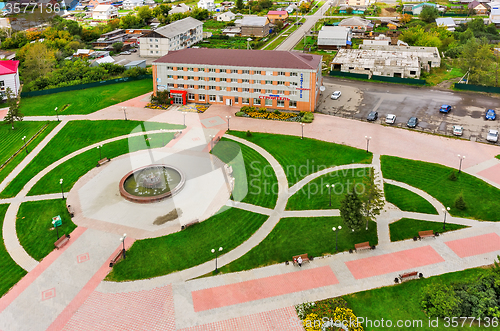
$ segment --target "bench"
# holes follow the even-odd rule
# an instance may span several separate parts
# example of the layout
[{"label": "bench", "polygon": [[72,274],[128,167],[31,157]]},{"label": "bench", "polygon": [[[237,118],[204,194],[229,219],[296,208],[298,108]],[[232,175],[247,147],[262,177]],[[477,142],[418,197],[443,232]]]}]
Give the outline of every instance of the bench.
[{"label": "bench", "polygon": [[74,209],[71,205],[67,205],[67,210],[71,218],[73,218],[75,213],[74,210]]},{"label": "bench", "polygon": [[120,260],[123,256],[124,249],[120,249],[116,255],[112,258],[109,264],[109,267],[113,267],[114,263],[115,265],[119,259]]},{"label": "bench", "polygon": [[109,158],[106,158],[99,160],[97,166],[98,167],[108,162],[110,162],[110,159]]},{"label": "bench", "polygon": [[299,257],[302,259],[302,263],[310,262],[309,257],[308,259],[308,254],[303,254],[301,255],[293,256],[293,258],[292,260],[294,265],[298,265],[298,263],[297,261]]},{"label": "bench", "polygon": [[365,242],[363,243],[355,244],[355,249],[356,251],[361,250],[369,249],[373,249],[376,247],[374,246],[370,246],[369,242]]},{"label": "bench", "polygon": [[421,239],[427,237],[434,237],[436,236],[433,231],[434,230],[428,230],[426,231],[421,231],[418,233],[419,237],[419,239]]},{"label": "bench", "polygon": [[174,135],[173,139],[175,139],[181,135],[182,133],[182,131],[177,131],[179,132],[175,132]]},{"label": "bench", "polygon": [[423,277],[423,274],[416,271],[412,271],[414,272],[403,273],[405,274],[400,274],[398,278],[395,278],[395,283],[402,282],[406,280],[409,280]]},{"label": "bench", "polygon": [[70,237],[70,235],[63,235],[54,243],[55,247],[55,248],[59,249],[66,245],[69,241]]},{"label": "bench", "polygon": [[199,223],[199,220],[197,219],[193,221],[181,226],[181,230],[185,230],[185,229],[198,223]]}]

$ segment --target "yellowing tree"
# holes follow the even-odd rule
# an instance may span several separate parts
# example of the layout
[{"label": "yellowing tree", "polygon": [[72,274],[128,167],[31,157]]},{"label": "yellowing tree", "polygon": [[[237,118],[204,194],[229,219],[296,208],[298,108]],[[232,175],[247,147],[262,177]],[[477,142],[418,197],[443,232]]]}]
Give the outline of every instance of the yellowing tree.
[{"label": "yellowing tree", "polygon": [[45,75],[50,72],[53,68],[56,62],[54,52],[48,49],[44,43],[38,42],[30,45],[26,53],[23,68],[23,76],[26,84],[27,83]]}]

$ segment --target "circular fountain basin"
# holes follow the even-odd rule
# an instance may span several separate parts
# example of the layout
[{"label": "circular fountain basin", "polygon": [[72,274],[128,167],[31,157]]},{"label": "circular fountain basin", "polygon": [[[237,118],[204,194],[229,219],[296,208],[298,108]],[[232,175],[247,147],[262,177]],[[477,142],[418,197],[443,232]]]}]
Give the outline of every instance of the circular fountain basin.
[{"label": "circular fountain basin", "polygon": [[130,201],[138,203],[150,203],[157,202],[170,197],[182,189],[185,182],[185,178],[181,171],[174,167],[167,165],[159,164],[157,165],[150,165],[136,169],[126,174],[121,180],[119,184],[119,189],[121,196]]}]

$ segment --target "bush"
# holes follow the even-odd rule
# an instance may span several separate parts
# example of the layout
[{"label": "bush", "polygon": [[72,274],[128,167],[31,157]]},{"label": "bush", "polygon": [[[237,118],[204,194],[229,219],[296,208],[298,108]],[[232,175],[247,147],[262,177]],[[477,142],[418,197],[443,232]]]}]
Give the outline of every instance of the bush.
[{"label": "bush", "polygon": [[306,112],[304,116],[302,118],[302,122],[307,123],[312,123],[314,119],[314,114],[311,112]]},{"label": "bush", "polygon": [[264,107],[260,107],[258,111],[260,112],[258,113],[263,113],[267,112],[267,109]]},{"label": "bush", "polygon": [[277,115],[280,115],[282,113],[278,110],[276,110],[273,112]]},{"label": "bush", "polygon": [[241,111],[240,112],[236,112],[235,115],[235,116],[240,117],[246,114],[244,113],[246,112]]},{"label": "bush", "polygon": [[461,310],[460,305],[461,307],[462,301],[457,296],[453,287],[446,284],[432,284],[424,288],[421,303],[423,309],[429,317],[447,317],[460,316]]},{"label": "bush", "polygon": [[455,207],[459,210],[465,210],[467,207],[462,194],[460,194],[455,201]]},{"label": "bush", "polygon": [[449,176],[448,179],[452,181],[456,181],[457,180],[457,176],[454,170]]},{"label": "bush", "polygon": [[248,130],[247,129],[246,136],[247,137],[252,137],[252,133]]}]

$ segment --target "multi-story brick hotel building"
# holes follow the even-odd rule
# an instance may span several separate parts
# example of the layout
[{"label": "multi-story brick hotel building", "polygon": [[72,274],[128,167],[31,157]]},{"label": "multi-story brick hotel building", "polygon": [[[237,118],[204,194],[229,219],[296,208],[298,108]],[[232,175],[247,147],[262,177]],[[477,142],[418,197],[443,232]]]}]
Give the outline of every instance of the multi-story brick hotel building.
[{"label": "multi-story brick hotel building", "polygon": [[171,52],[153,62],[154,93],[165,90],[169,90],[176,104],[191,102],[239,106],[250,105],[276,109],[285,109],[305,111],[313,111],[318,103],[320,88],[322,84],[321,67],[321,56],[285,51],[246,50],[190,48]]}]

